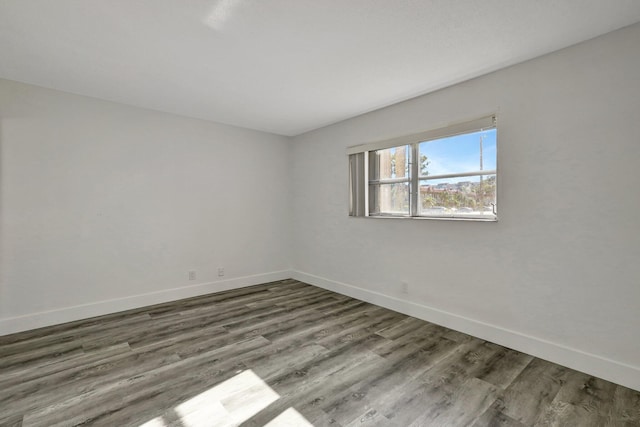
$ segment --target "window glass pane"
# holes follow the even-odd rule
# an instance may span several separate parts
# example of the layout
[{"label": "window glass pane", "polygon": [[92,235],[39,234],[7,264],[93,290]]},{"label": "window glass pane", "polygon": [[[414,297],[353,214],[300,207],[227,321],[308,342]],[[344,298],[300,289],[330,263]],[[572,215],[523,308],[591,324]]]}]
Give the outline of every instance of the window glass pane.
[{"label": "window glass pane", "polygon": [[418,206],[420,215],[427,216],[467,216],[471,217],[482,216],[493,217],[496,203],[496,175],[476,176],[444,179],[426,180],[420,180]]},{"label": "window glass pane", "polygon": [[396,183],[390,184],[369,185],[370,191],[369,197],[370,205],[370,214],[405,215],[409,215],[410,208],[409,187],[409,183]]},{"label": "window glass pane", "polygon": [[420,171],[420,176],[438,175],[496,169],[496,128],[487,130],[460,135],[419,143]]},{"label": "window glass pane", "polygon": [[410,151],[409,146],[394,147],[389,149],[377,150],[370,153],[370,162],[372,163],[370,167],[370,179],[375,180],[379,180],[401,178],[410,178],[409,168],[410,160]]}]

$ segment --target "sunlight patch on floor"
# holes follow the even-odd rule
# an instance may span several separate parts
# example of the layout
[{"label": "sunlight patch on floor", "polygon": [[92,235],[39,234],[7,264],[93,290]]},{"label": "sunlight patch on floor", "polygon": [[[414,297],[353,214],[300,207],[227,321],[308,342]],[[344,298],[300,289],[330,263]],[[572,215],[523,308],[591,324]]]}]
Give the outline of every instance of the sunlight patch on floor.
[{"label": "sunlight patch on floor", "polygon": [[313,427],[313,425],[303,416],[297,411],[293,408],[289,408],[286,410],[277,417],[265,425],[265,427]]},{"label": "sunlight patch on floor", "polygon": [[140,427],[163,427],[167,425],[166,420],[171,420],[179,417],[180,424],[184,427],[217,426],[237,426],[255,415],[277,400],[281,397],[272,389],[257,375],[251,370],[246,370],[178,405],[172,410],[141,425]]},{"label": "sunlight patch on floor", "polygon": [[162,417],[158,417],[145,423],[139,426],[140,427],[167,427]]}]

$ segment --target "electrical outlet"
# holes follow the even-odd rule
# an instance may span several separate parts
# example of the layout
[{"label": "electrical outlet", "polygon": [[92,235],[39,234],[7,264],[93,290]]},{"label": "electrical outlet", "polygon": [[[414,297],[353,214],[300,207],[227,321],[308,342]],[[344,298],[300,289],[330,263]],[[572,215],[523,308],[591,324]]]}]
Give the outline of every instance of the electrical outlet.
[{"label": "electrical outlet", "polygon": [[225,272],[224,273],[224,269],[225,268],[221,267],[219,268],[218,269],[218,276],[220,277],[224,276]]},{"label": "electrical outlet", "polygon": [[188,279],[191,281],[196,280],[196,271],[192,270],[188,272]]},{"label": "electrical outlet", "polygon": [[401,293],[404,294],[408,294],[409,292],[409,284],[406,282],[401,282]]}]

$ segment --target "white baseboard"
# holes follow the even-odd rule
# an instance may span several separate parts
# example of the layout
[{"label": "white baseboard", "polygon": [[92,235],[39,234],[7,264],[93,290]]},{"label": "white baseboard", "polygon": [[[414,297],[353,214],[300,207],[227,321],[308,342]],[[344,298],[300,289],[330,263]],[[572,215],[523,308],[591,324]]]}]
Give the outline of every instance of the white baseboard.
[{"label": "white baseboard", "polygon": [[163,290],[155,292],[108,300],[20,316],[0,319],[0,336],[23,331],[59,324],[122,311],[211,293],[250,286],[290,278],[293,273],[289,270],[279,271],[242,277]]},{"label": "white baseboard", "polygon": [[297,271],[284,270],[280,271],[175,288],[149,293],[64,308],[9,318],[0,319],[0,336],[32,329],[74,321],[170,301],[291,278],[377,305],[437,324],[541,358],[640,391],[640,368],[539,338],[451,313],[431,307],[325,278]]},{"label": "white baseboard", "polygon": [[489,324],[409,301],[299,271],[292,271],[292,277],[297,280],[361,300],[446,327],[522,352],[634,389],[640,391],[640,367],[633,366],[593,354],[494,325]]}]

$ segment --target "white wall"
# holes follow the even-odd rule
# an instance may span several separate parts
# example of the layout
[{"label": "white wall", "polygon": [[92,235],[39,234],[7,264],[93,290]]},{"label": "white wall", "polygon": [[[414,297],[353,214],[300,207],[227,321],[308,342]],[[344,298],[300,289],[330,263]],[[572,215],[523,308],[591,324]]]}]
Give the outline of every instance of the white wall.
[{"label": "white wall", "polygon": [[[289,261],[289,202],[288,193],[290,140],[281,137],[69,94],[0,79],[0,202],[2,247],[0,293],[0,334],[66,321],[182,297],[288,277]],[[188,281],[187,270],[197,271],[197,281]],[[216,268],[224,266],[226,274],[219,279]]]},{"label": "white wall", "polygon": [[[298,278],[460,329],[491,340],[640,389],[640,50],[640,24],[609,35],[458,85],[294,138],[294,225],[293,264]],[[348,218],[347,213],[347,158],[345,150],[347,146],[409,134],[494,112],[498,112],[498,187],[499,223]],[[409,282],[410,296],[400,294],[400,281]]]}]

